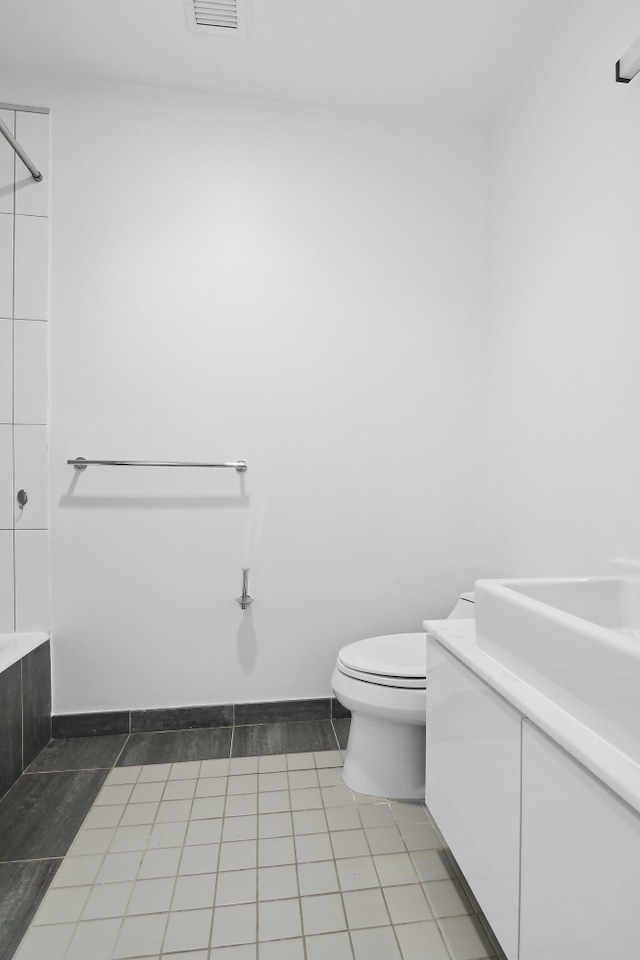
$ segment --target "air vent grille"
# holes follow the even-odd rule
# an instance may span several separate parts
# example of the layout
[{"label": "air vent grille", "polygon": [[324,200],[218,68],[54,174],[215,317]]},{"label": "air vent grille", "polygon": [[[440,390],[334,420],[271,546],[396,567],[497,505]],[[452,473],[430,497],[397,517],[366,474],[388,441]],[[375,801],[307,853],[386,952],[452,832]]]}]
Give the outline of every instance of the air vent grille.
[{"label": "air vent grille", "polygon": [[238,23],[237,7],[235,2],[215,2],[215,0],[195,0],[194,5],[195,20],[198,25],[219,27],[233,29],[237,29]]},{"label": "air vent grille", "polygon": [[246,35],[246,22],[244,0],[185,0],[191,28],[197,32],[206,35],[224,35],[231,36]]}]

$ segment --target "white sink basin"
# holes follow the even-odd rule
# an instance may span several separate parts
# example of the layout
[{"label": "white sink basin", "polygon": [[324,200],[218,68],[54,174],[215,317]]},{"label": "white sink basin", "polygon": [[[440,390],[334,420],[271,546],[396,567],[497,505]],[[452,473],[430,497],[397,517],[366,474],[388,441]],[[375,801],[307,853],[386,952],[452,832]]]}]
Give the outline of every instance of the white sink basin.
[{"label": "white sink basin", "polygon": [[480,649],[537,689],[625,754],[640,764],[640,580],[632,577],[613,576],[589,578],[481,580],[475,583],[476,644]]}]

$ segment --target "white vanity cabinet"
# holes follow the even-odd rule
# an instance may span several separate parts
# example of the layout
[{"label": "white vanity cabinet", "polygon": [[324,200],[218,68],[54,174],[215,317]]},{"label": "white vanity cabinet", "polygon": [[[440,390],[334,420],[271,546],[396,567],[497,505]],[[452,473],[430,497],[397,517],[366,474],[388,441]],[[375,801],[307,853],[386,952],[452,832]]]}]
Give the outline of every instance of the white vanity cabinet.
[{"label": "white vanity cabinet", "polygon": [[[426,621],[427,635],[426,802],[509,960],[640,960],[640,764],[571,713],[569,701],[556,702],[536,689],[533,675],[523,679],[477,647],[474,622]],[[612,697],[617,689],[602,683],[599,698]]]},{"label": "white vanity cabinet", "polygon": [[523,724],[522,768],[521,929],[519,960],[637,960],[640,956],[640,815],[535,726],[525,720]]},{"label": "white vanity cabinet", "polygon": [[431,637],[427,637],[426,803],[508,958],[517,958],[520,822],[520,764],[521,714]]}]

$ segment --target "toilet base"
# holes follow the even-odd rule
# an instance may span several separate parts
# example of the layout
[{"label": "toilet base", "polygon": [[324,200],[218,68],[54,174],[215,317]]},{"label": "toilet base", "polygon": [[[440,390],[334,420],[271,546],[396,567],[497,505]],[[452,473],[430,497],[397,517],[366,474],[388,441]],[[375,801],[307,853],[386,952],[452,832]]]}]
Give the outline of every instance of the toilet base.
[{"label": "toilet base", "polygon": [[357,793],[375,797],[400,800],[425,800],[425,756],[426,728],[424,724],[405,724],[360,714],[352,714],[348,743],[343,770],[343,781],[347,787]]}]

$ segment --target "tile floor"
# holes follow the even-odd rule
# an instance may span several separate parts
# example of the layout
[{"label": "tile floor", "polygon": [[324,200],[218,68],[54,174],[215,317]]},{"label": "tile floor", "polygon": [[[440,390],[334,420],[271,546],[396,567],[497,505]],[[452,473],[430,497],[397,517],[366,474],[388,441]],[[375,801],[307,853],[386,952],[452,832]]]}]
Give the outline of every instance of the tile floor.
[{"label": "tile floor", "polygon": [[500,956],[476,911],[465,895],[423,804],[376,801],[353,794],[341,784],[342,752],[327,750],[114,766],[109,773],[15,954],[17,960],[296,960],[476,960]]},{"label": "tile floor", "polygon": [[146,765],[340,749],[347,744],[350,720],[333,716],[318,720],[314,703],[306,720],[297,708],[291,713],[291,701],[284,704],[269,704],[257,723],[218,727],[162,731],[67,737],[50,741],[0,801],[0,960],[11,960],[55,874],[69,850],[107,776],[113,767]]}]

